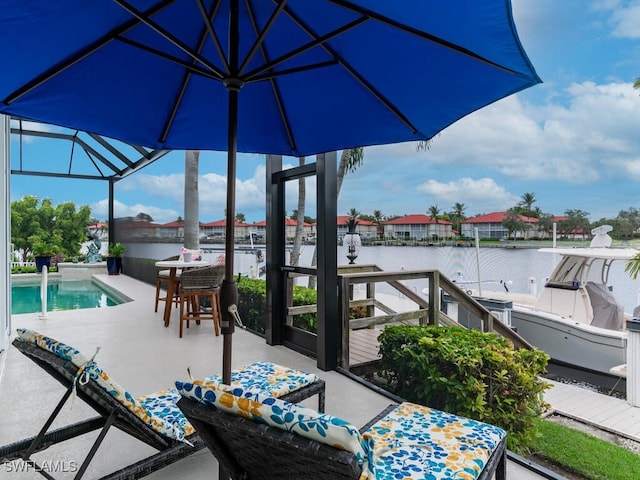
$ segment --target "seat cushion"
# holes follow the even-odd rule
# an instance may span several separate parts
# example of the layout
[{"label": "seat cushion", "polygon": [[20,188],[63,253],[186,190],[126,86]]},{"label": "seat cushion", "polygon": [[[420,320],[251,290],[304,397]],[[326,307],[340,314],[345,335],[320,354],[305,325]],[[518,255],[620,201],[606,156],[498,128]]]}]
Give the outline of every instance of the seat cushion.
[{"label": "seat cushion", "polygon": [[180,410],[175,405],[171,407],[171,401],[175,402],[179,397],[178,393],[165,390],[143,397],[145,404],[142,403],[116,382],[91,359],[89,359],[76,349],[40,333],[25,329],[17,329],[18,339],[35,345],[73,363],[79,370],[76,378],[78,382],[83,382],[86,374],[98,385],[147,425],[155,431],[164,436],[189,443],[186,438],[194,432],[193,428],[188,422]]},{"label": "seat cushion", "polygon": [[[231,372],[231,386],[240,387],[246,392],[257,391],[265,393],[277,398],[281,397],[318,381],[319,377],[315,374],[292,369],[284,366],[268,362],[258,362],[236,369]],[[220,375],[215,375],[205,378],[201,381],[216,383],[222,383],[222,379]]]},{"label": "seat cushion", "polygon": [[366,456],[363,449],[362,438],[357,428],[344,420],[327,414],[321,414],[315,410],[281,400],[257,391],[244,392],[242,388],[218,383],[202,381],[197,386],[190,382],[176,382],[176,388],[182,396],[195,400],[201,403],[211,405],[220,410],[266,424],[286,431],[295,433],[309,439],[335,447],[353,453],[360,465],[365,462]]},{"label": "seat cushion", "polygon": [[363,433],[368,453],[369,478],[382,479],[426,479],[434,480],[447,479],[476,479],[497,446],[506,435],[505,431],[498,427],[412,403],[404,402]]}]

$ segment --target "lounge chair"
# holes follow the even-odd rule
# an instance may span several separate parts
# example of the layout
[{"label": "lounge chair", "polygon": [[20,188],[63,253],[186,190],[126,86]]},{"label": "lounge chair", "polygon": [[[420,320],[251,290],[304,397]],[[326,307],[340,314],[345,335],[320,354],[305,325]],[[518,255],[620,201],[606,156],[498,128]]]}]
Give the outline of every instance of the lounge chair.
[{"label": "lounge chair", "polygon": [[[103,477],[102,480],[129,479],[140,478],[203,448],[203,444],[195,434],[194,430],[175,405],[177,393],[173,388],[136,399],[111,379],[92,359],[88,359],[77,350],[63,343],[29,330],[19,329],[17,338],[13,342],[14,346],[66,387],[66,391],[38,434],[34,437],[11,444],[0,448],[0,464],[21,458],[29,463],[38,471],[44,470],[31,458],[33,454],[56,444],[96,430],[101,430],[85,459],[78,467],[75,479],[81,478],[97,452],[110,427],[118,428],[159,451],[158,453]],[[67,401],[75,394],[97,412],[98,416],[48,432],[50,427]]]},{"label": "lounge chair", "polygon": [[199,384],[197,389],[190,382],[175,382],[182,397],[177,404],[197,430],[202,440],[218,460],[224,475],[233,479],[274,480],[312,478],[316,480],[364,480],[402,478],[487,480],[495,476],[496,480],[506,480],[506,432],[497,427],[407,402],[390,406],[359,430],[346,421],[271,397],[220,384]]},{"label": "lounge chair", "polygon": [[[38,434],[31,438],[0,447],[0,464],[22,458],[35,469],[42,471],[31,455],[51,446],[96,430],[101,431],[83,462],[78,467],[75,478],[80,479],[96,454],[109,429],[115,427],[131,435],[160,452],[103,477],[100,480],[135,479],[143,477],[161,468],[202,449],[204,445],[193,428],[176,405],[179,395],[174,388],[135,398],[110,378],[94,361],[68,345],[30,330],[18,329],[18,335],[12,345],[32,360],[67,388],[65,393]],[[321,407],[324,402],[324,382],[313,375],[264,362],[258,363],[232,371],[232,380],[239,385],[265,388],[268,395],[280,395],[291,401],[300,401],[318,393]],[[75,394],[100,415],[77,423],[50,431],[49,429],[67,401]]]}]

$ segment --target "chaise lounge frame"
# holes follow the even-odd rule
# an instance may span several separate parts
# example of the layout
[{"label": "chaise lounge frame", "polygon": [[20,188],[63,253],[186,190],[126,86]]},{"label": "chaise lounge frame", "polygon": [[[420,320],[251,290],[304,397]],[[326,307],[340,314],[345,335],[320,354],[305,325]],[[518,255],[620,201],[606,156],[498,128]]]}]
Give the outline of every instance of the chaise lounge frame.
[{"label": "chaise lounge frame", "polygon": [[[100,415],[49,432],[49,428],[73,392],[75,379],[78,373],[78,367],[68,360],[64,359],[49,351],[31,343],[15,339],[12,343],[14,347],[33,361],[63,385],[66,389],[64,394],[39,432],[36,436],[4,446],[0,446],[0,464],[14,460],[21,459],[27,462],[46,478],[56,480],[32,459],[32,455],[51,446],[93,431],[101,429],[101,431],[75,475],[75,480],[82,478],[91,461],[96,454],[109,429],[114,426],[159,451],[155,454],[100,478],[99,480],[132,480],[144,477],[174,462],[199,451],[205,447],[197,433],[187,438],[194,446],[161,435],[153,430],[94,381],[90,380],[85,384],[76,381],[75,389],[77,395]],[[280,398],[291,403],[296,403],[318,394],[318,410],[322,412],[325,406],[325,380],[318,379],[317,381],[292,391]]]},{"label": "chaise lounge frame", "polygon": [[196,435],[191,435],[188,439],[194,446],[163,436],[152,429],[91,379],[86,384],[75,382],[76,395],[94,409],[99,415],[77,423],[48,431],[51,425],[73,392],[74,382],[79,369],[70,361],[62,358],[36,345],[15,339],[12,344],[22,353],[32,360],[67,388],[64,394],[39,432],[36,436],[4,446],[0,446],[0,464],[14,460],[21,459],[27,462],[46,478],[54,479],[32,459],[32,454],[46,449],[53,445],[99,429],[100,431],[89,452],[79,467],[74,478],[81,479],[110,428],[115,427],[125,432],[159,451],[159,452],[144,459],[100,478],[100,480],[118,480],[142,478],[161,468],[202,449],[204,445]]}]

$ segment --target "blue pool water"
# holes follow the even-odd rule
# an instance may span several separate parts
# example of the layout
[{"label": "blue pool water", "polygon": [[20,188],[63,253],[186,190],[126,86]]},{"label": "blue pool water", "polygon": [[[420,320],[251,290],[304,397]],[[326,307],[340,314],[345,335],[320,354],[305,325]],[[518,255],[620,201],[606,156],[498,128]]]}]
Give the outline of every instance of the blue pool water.
[{"label": "blue pool water", "polygon": [[[47,290],[47,311],[55,311],[113,306],[124,303],[124,300],[113,294],[102,289],[95,283],[89,280],[82,280],[62,281],[50,279]],[[42,311],[41,293],[41,284],[31,284],[13,283],[11,297],[12,305],[12,314],[34,313]]]}]

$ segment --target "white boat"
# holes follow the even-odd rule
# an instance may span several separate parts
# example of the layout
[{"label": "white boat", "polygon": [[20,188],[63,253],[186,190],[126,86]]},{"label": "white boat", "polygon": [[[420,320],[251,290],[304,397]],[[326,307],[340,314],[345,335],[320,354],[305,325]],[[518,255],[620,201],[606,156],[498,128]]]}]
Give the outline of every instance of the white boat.
[{"label": "white boat", "polygon": [[540,252],[561,255],[560,260],[538,296],[500,292],[483,292],[484,297],[513,301],[511,324],[523,338],[550,355],[553,361],[607,374],[612,373],[612,369],[626,363],[627,334],[625,330],[625,320],[630,316],[616,299],[608,285],[608,278],[612,263],[618,261],[627,262],[640,252],[634,248],[611,248],[610,226],[606,225],[592,230],[594,237],[589,248],[541,248]]}]

